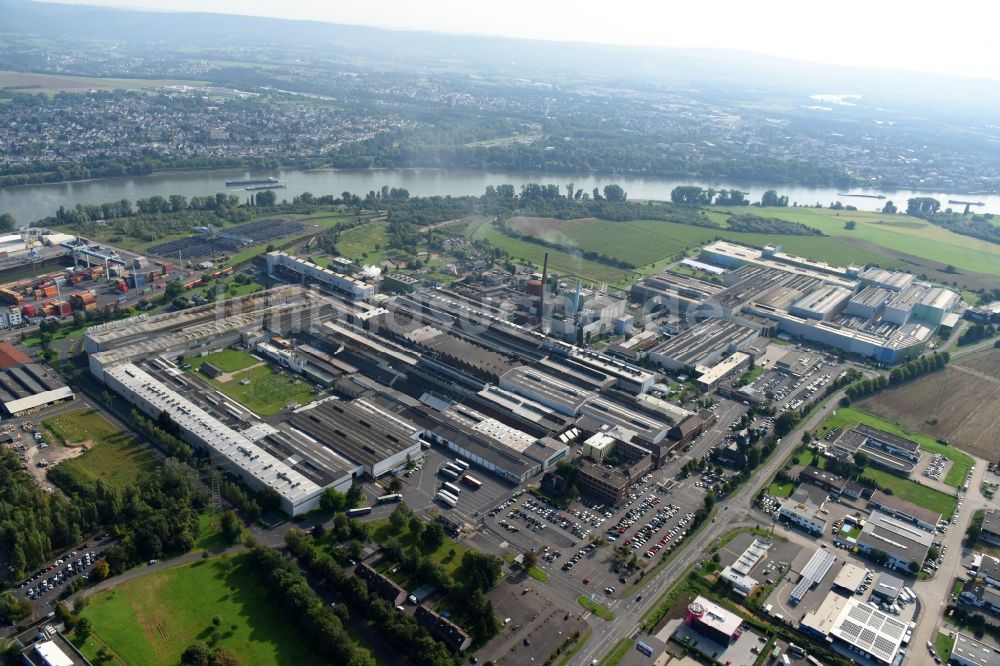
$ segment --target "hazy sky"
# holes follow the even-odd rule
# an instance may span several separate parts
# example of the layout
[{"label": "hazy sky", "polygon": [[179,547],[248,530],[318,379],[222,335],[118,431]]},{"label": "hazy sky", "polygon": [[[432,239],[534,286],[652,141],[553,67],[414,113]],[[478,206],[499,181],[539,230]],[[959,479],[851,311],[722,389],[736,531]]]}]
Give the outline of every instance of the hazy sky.
[{"label": "hazy sky", "polygon": [[412,30],[489,34],[533,38],[658,46],[728,48],[833,64],[898,68],[1000,79],[1000,52],[993,43],[1000,6],[988,0],[864,0],[614,0],[508,0],[497,2],[474,0],[95,0],[83,3],[141,8],[215,12],[314,20]]}]

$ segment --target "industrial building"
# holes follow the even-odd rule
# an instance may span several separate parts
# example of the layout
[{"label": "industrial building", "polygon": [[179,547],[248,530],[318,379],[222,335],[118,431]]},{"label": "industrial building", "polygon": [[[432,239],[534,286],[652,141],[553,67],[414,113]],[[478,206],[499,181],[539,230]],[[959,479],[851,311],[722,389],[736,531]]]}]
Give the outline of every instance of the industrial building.
[{"label": "industrial building", "polygon": [[519,367],[510,370],[500,377],[499,386],[500,388],[528,398],[566,415],[578,416],[583,405],[596,396],[595,392],[580,388],[578,385],[554,376],[548,373],[544,373],[535,368]]},{"label": "industrial building", "polygon": [[833,285],[825,285],[809,293],[791,305],[789,309],[790,313],[804,318],[825,321],[830,321],[837,314],[843,310],[847,301],[852,296],[852,291],[844,287]]},{"label": "industrial building", "polygon": [[757,330],[736,322],[713,318],[698,323],[649,351],[649,359],[664,368],[671,370],[681,370],[698,366],[710,367],[726,356],[743,351],[761,336]]},{"label": "industrial building", "polygon": [[596,464],[583,458],[579,463],[579,472],[578,481],[581,491],[597,498],[606,503],[617,506],[623,503],[627,495],[630,484],[629,477],[619,470],[609,468],[603,465]]},{"label": "industrial building", "polygon": [[177,425],[179,436],[193,446],[209,451],[216,463],[255,490],[271,487],[281,498],[282,509],[292,516],[307,512],[317,507],[323,488],[268,452],[245,435],[232,429],[178,393],[165,386],[134,364],[126,363],[106,369],[102,376],[104,383],[153,420],[166,412]]},{"label": "industrial building", "polygon": [[827,529],[828,521],[820,511],[821,506],[814,506],[789,498],[782,502],[779,509],[779,518],[817,536],[823,535]]},{"label": "industrial building", "polygon": [[25,645],[21,650],[21,663],[25,666],[91,666],[91,662],[83,655],[71,641],[66,638],[58,627],[63,627],[60,623],[58,626],[47,625],[34,631],[30,639],[18,636],[18,645]]},{"label": "industrial building", "polygon": [[[890,666],[895,663],[908,626],[895,617],[879,610],[855,598],[849,598],[839,611],[828,632],[828,639],[851,651],[859,652],[876,663]],[[835,610],[839,604],[833,604],[828,610]]]},{"label": "industrial building", "polygon": [[912,474],[920,457],[919,448],[916,443],[906,439],[864,424],[858,424],[840,434],[830,447],[829,453],[836,458],[845,458],[861,451],[867,455],[871,465],[908,478]]},{"label": "industrial building", "polygon": [[869,508],[889,515],[902,521],[910,523],[929,532],[934,532],[941,519],[940,513],[923,507],[893,495],[888,495],[880,490],[876,490],[869,500]]},{"label": "industrial building", "polygon": [[934,540],[934,535],[911,524],[905,523],[876,510],[869,517],[857,540],[858,550],[868,556],[875,550],[884,552],[888,557],[885,563],[887,568],[903,571],[912,571],[911,562],[921,567]]},{"label": "industrial building", "polygon": [[980,584],[975,581],[966,581],[963,586],[958,599],[963,603],[985,611],[995,616],[1000,616],[1000,590],[992,586]]},{"label": "industrial building", "polygon": [[1000,512],[995,509],[987,509],[984,516],[980,538],[985,542],[996,545],[1000,545]]},{"label": "industrial building", "polygon": [[809,591],[815,588],[824,579],[831,569],[837,558],[830,551],[823,549],[818,549],[813,554],[800,572],[800,579],[790,595],[789,602],[792,606],[797,605]]},{"label": "industrial building", "polygon": [[886,573],[880,573],[872,586],[871,596],[874,601],[891,605],[895,603],[901,592],[904,585],[904,580]]},{"label": "industrial building", "polygon": [[849,562],[844,562],[843,566],[837,574],[832,586],[834,590],[839,590],[849,595],[855,594],[859,587],[863,584],[868,571],[865,569]]},{"label": "industrial building", "polygon": [[1000,650],[981,642],[966,634],[958,632],[953,645],[949,662],[962,666],[1000,666]]},{"label": "industrial building", "polygon": [[756,579],[750,576],[753,569],[765,556],[771,546],[771,542],[756,538],[744,551],[733,564],[725,567],[720,574],[721,578],[727,582],[733,590],[742,596],[746,596],[752,593],[759,583]]},{"label": "industrial building", "polygon": [[6,416],[15,417],[35,409],[74,399],[75,395],[71,389],[63,384],[54,371],[35,363],[22,361],[30,359],[16,349],[16,353],[9,351],[0,353],[6,367],[0,367],[0,403]]},{"label": "industrial building", "polygon": [[274,278],[302,284],[317,284],[324,288],[347,295],[354,299],[369,300],[376,294],[376,285],[371,281],[366,281],[353,276],[343,275],[332,270],[318,266],[308,261],[280,251],[273,251],[265,254],[268,275]]}]

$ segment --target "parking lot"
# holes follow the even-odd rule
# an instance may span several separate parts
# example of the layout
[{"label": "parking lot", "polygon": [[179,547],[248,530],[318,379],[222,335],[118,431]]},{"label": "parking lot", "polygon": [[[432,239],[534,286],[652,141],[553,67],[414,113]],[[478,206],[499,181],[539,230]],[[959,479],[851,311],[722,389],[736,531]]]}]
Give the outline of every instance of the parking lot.
[{"label": "parking lot", "polygon": [[[799,409],[807,402],[821,398],[827,386],[850,367],[847,363],[838,363],[834,357],[820,355],[820,360],[798,377],[790,371],[772,368],[747,386],[761,396],[771,394],[779,410],[783,411]],[[809,352],[818,355],[820,352]]]},{"label": "parking lot", "polygon": [[111,543],[110,539],[97,538],[80,546],[78,550],[72,550],[37,571],[33,575],[19,583],[13,591],[18,595],[28,599],[38,608],[55,605],[60,595],[71,581],[77,578],[86,580],[91,574],[95,563],[104,558],[106,549]]}]

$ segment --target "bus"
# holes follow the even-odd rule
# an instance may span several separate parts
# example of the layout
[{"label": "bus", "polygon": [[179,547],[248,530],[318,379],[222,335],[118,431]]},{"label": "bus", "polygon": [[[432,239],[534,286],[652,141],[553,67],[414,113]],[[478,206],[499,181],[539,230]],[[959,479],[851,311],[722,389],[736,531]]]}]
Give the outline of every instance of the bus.
[{"label": "bus", "polygon": [[448,492],[457,497],[461,494],[461,489],[455,485],[449,482],[444,482],[442,485],[442,489]]},{"label": "bus", "polygon": [[394,493],[381,496],[376,500],[377,504],[381,504],[398,502],[402,500],[402,495],[399,493]]},{"label": "bus", "polygon": [[449,491],[443,489],[438,490],[438,494],[442,495],[448,498],[454,500],[457,504],[458,497]]},{"label": "bus", "polygon": [[346,515],[349,517],[364,515],[370,513],[372,509],[369,505],[368,507],[361,507],[349,509],[345,511]]},{"label": "bus", "polygon": [[470,464],[460,459],[456,459],[452,462],[464,471],[466,471],[470,468]]},{"label": "bus", "polygon": [[462,477],[461,481],[470,487],[474,489],[478,489],[482,487],[482,482],[468,474],[466,474]]},{"label": "bus", "polygon": [[453,496],[440,492],[438,492],[434,498],[452,508],[457,507],[457,500]]},{"label": "bus", "polygon": [[445,467],[440,467],[439,472],[441,475],[453,480],[457,480],[459,477],[459,473],[449,468]]}]

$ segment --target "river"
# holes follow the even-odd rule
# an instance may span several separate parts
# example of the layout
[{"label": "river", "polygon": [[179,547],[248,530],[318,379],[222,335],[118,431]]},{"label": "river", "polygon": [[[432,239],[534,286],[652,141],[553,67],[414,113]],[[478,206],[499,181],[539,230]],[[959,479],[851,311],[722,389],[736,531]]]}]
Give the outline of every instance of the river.
[{"label": "river", "polygon": [[671,190],[678,185],[698,185],[720,189],[739,189],[748,193],[751,201],[758,201],[765,190],[774,189],[801,205],[828,204],[838,200],[862,210],[876,210],[884,206],[884,200],[860,197],[837,197],[838,193],[884,195],[902,209],[907,199],[914,196],[931,196],[939,199],[944,209],[949,199],[983,201],[987,206],[972,208],[977,212],[1000,213],[1000,195],[957,195],[952,193],[822,188],[768,184],[750,184],[628,176],[581,174],[573,175],[530,172],[503,172],[423,169],[389,169],[385,170],[282,170],[252,174],[238,170],[160,173],[148,176],[100,179],[91,181],[0,188],[0,213],[11,213],[20,224],[28,223],[54,214],[60,205],[70,209],[79,203],[96,204],[124,199],[135,200],[156,195],[180,194],[188,197],[210,195],[224,191],[245,196],[249,194],[242,187],[227,188],[223,181],[244,176],[276,176],[288,188],[276,190],[279,200],[292,197],[307,191],[316,195],[339,194],[346,191],[361,195],[385,186],[406,188],[412,195],[481,195],[488,185],[529,183],[557,184],[562,188],[570,182],[587,192],[611,183],[621,184],[631,199],[668,199]]}]

